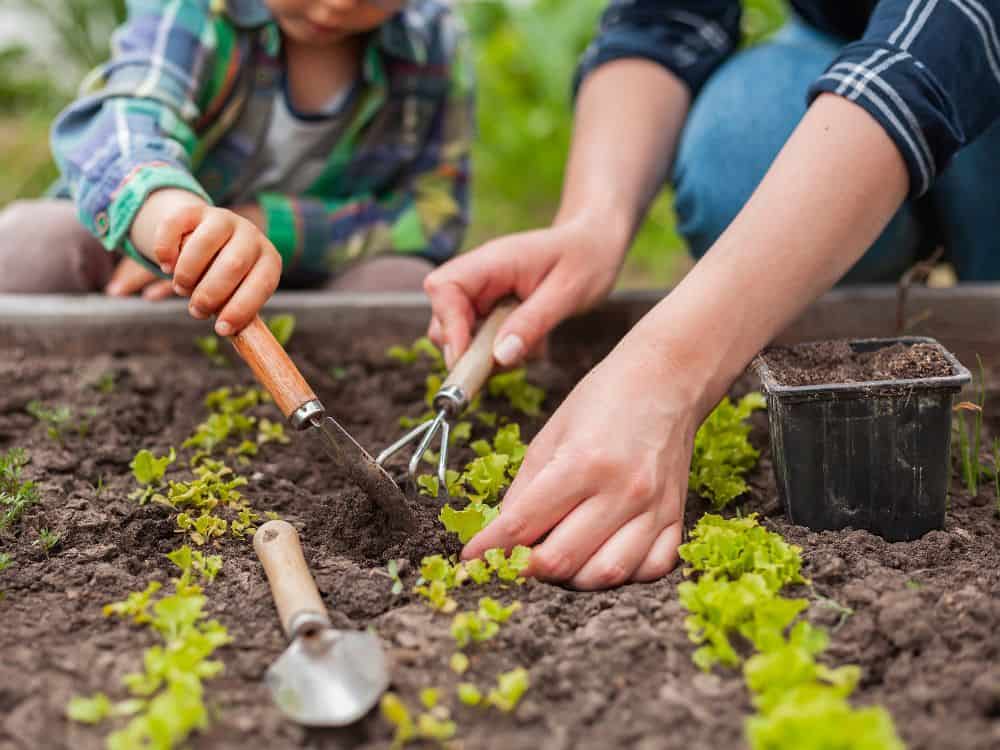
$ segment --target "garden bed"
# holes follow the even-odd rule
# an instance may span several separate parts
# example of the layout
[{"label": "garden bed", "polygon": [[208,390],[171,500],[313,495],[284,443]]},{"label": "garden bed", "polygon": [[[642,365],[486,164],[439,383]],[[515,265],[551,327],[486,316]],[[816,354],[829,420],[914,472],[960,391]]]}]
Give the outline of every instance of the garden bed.
[{"label": "garden bed", "polygon": [[[156,641],[147,630],[101,614],[102,606],[174,574],[164,555],[182,543],[167,508],[128,499],[137,486],[128,464],[142,447],[160,455],[183,442],[207,416],[203,397],[217,387],[254,385],[245,366],[215,367],[191,345],[192,336],[205,330],[183,319],[175,305],[124,322],[121,312],[152,309],[128,305],[94,308],[89,320],[68,326],[0,308],[0,452],[23,447],[31,457],[24,474],[38,483],[41,499],[0,542],[15,563],[0,575],[0,748],[100,748],[110,725],[93,728],[63,718],[70,697],[100,691],[124,698],[119,679],[141,666],[142,651]],[[701,673],[694,664],[675,587],[684,578],[680,568],[660,582],[584,594],[533,581],[511,591],[490,583],[484,592],[523,604],[493,642],[469,648],[470,669],[461,679],[447,667],[454,648],[447,615],[434,612],[409,590],[423,555],[458,550],[455,539],[442,531],[409,538],[389,531],[361,494],[334,475],[323,452],[302,435],[287,445],[265,444],[247,466],[231,465],[250,480],[242,492],[257,511],[274,511],[299,529],[313,571],[336,626],[376,628],[392,658],[393,689],[412,706],[421,688],[438,686],[453,708],[461,748],[739,748],[750,701],[738,669]],[[857,663],[865,672],[853,702],[886,706],[907,746],[914,748],[991,748],[1000,745],[1000,529],[990,484],[971,498],[955,473],[946,527],[914,542],[891,544],[862,531],[813,533],[785,522],[776,497],[767,446],[766,416],[756,414],[751,440],[763,453],[740,509],[761,514],[765,525],[804,549],[804,575],[814,583],[809,619],[831,629],[830,663]],[[217,652],[226,672],[206,684],[213,725],[190,741],[191,748],[388,748],[392,729],[376,713],[350,730],[304,730],[286,722],[272,705],[261,676],[285,645],[262,569],[249,542],[226,536],[211,550],[224,556],[223,570],[208,591],[208,611],[227,628],[234,641]],[[309,302],[292,305],[301,323],[289,351],[326,405],[365,445],[373,449],[399,434],[398,417],[421,413],[426,367],[392,363],[384,350],[419,335],[427,314],[414,300],[378,308],[362,303],[337,309]],[[580,340],[569,325],[552,345],[553,361],[532,365],[529,378],[549,391],[541,418],[518,417],[527,438],[650,300],[618,301],[596,315],[604,326]],[[460,679],[487,685],[516,665],[530,669],[531,687],[514,713],[462,706],[451,698]],[[88,422],[85,436],[70,428],[58,444],[26,409],[31,400],[67,406]],[[973,325],[965,343],[944,339],[973,369],[963,345],[973,346],[994,368],[1000,360],[1000,341]],[[821,330],[832,314],[816,307],[790,335],[800,338]],[[406,591],[395,597],[384,569],[387,560],[401,558]],[[464,586],[453,593],[461,609],[473,608],[485,589]],[[35,542],[41,528],[61,535],[48,555]],[[692,496],[686,513],[688,529],[709,506]],[[887,331],[855,326],[840,335],[879,335]],[[262,404],[252,414],[280,420],[274,405]],[[1000,437],[1000,420],[987,417],[987,435]],[[991,373],[986,413],[1000,383]],[[423,514],[437,515],[431,500],[423,500]],[[737,386],[737,395],[754,386],[748,379]],[[466,448],[453,465],[473,455]]]}]

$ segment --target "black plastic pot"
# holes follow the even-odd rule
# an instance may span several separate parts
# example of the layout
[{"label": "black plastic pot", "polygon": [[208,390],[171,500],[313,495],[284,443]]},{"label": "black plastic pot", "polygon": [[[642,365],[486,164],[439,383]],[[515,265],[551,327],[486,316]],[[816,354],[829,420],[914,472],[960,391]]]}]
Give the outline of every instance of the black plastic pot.
[{"label": "black plastic pot", "polygon": [[930,343],[940,348],[952,366],[952,374],[944,377],[800,386],[779,385],[767,364],[767,350],[754,361],[754,368],[761,380],[767,400],[774,471],[780,497],[792,522],[817,530],[852,528],[866,529],[891,541],[912,540],[943,526],[951,469],[952,397],[971,379],[969,371],[934,339],[917,337],[849,341],[854,351],[871,351],[896,344]]}]

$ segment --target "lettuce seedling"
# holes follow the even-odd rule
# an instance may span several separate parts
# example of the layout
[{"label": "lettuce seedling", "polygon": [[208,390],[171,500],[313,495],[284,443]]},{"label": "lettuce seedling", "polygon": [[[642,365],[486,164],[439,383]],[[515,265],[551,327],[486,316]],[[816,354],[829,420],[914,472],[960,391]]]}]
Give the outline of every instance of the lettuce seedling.
[{"label": "lettuce seedling", "polygon": [[416,340],[409,348],[401,346],[392,346],[386,352],[387,357],[404,365],[411,365],[415,363],[422,357],[427,358],[435,371],[445,372],[447,368],[442,354],[429,338],[423,337]]},{"label": "lettuce seedling", "polygon": [[472,642],[481,642],[493,638],[499,631],[499,624],[491,619],[476,612],[463,612],[455,615],[451,625],[451,633],[456,643],[457,648],[464,649]]},{"label": "lettuce seedling", "polygon": [[896,733],[891,717],[882,707],[852,709],[844,695],[843,687],[809,683],[794,688],[784,693],[780,701],[768,713],[752,717],[746,722],[746,734],[751,750],[828,750],[836,748],[855,750],[903,750],[904,746]]},{"label": "lettuce seedling", "polygon": [[447,503],[439,513],[439,519],[447,530],[457,534],[461,543],[465,544],[498,516],[500,511],[498,506],[492,506],[481,503],[470,502],[464,509],[457,510]]},{"label": "lettuce seedling", "polygon": [[456,723],[450,720],[448,711],[443,706],[437,706],[437,690],[427,689],[421,693],[421,700],[434,694],[434,705],[430,711],[419,714],[415,721],[406,705],[396,694],[389,692],[383,695],[380,704],[381,715],[394,727],[393,748],[400,748],[411,742],[422,739],[443,743],[453,738],[457,731]]},{"label": "lettuce seedling", "polygon": [[801,548],[787,543],[780,535],[768,531],[758,524],[756,514],[738,518],[726,519],[716,514],[704,514],[690,533],[690,541],[679,548],[679,556],[692,566],[684,571],[686,575],[696,572],[709,574],[716,578],[735,580],[746,573],[753,572],[763,577],[771,591],[776,592],[786,585],[807,582],[801,575]]},{"label": "lettuce seedling", "polygon": [[521,666],[498,676],[497,687],[490,690],[486,698],[486,703],[508,713],[513,711],[528,688],[530,683],[528,671]]},{"label": "lettuce seedling", "polygon": [[220,367],[224,367],[229,365],[229,360],[220,352],[220,343],[218,337],[211,335],[201,337],[196,337],[194,340],[195,347],[214,365]]},{"label": "lettuce seedling", "polygon": [[517,545],[506,558],[504,550],[497,548],[488,550],[483,554],[486,562],[502,581],[513,581],[519,584],[523,583],[524,579],[521,574],[528,566],[530,559],[530,548],[522,545]]},{"label": "lettuce seedling", "polygon": [[296,322],[295,316],[291,314],[280,314],[269,317],[266,321],[267,326],[278,342],[282,347],[286,346],[295,328]]},{"label": "lettuce seedling", "polygon": [[165,556],[180,569],[182,574],[180,578],[175,580],[176,590],[188,593],[199,593],[200,589],[195,581],[207,584],[212,582],[221,569],[222,565],[222,559],[220,555],[204,555],[201,551],[191,549],[188,545],[184,545]]},{"label": "lettuce seedling", "polygon": [[160,590],[161,584],[157,581],[151,581],[143,591],[129,593],[125,600],[106,604],[103,608],[104,617],[115,615],[121,617],[131,617],[134,623],[140,624],[149,622],[151,618],[149,612],[153,595]]},{"label": "lettuce seedling", "polygon": [[97,724],[112,714],[112,702],[104,693],[99,692],[88,698],[77,696],[73,697],[68,704],[66,714],[69,719],[77,722],[89,724]]},{"label": "lettuce seedling", "polygon": [[264,418],[258,424],[257,444],[261,445],[268,443],[289,444],[291,440],[286,433],[283,424]]},{"label": "lettuce seedling", "polygon": [[482,702],[483,698],[481,691],[472,683],[464,682],[457,685],[457,697],[463,704],[471,706],[477,706]]},{"label": "lettuce seedling", "polygon": [[716,511],[722,509],[734,499],[746,492],[747,486],[743,477],[757,462],[760,453],[750,445],[748,437],[751,428],[746,420],[755,411],[765,407],[766,403],[761,393],[751,393],[741,399],[738,405],[733,405],[726,396],[701,426],[696,434],[689,478],[689,488],[711,502]]},{"label": "lettuce seedling", "polygon": [[452,671],[460,675],[465,673],[469,666],[469,658],[463,653],[459,651],[453,654],[449,661],[449,665]]},{"label": "lettuce seedling", "polygon": [[511,407],[531,417],[538,416],[541,412],[540,407],[545,398],[546,394],[542,388],[527,383],[525,368],[520,368],[508,372],[495,375],[488,380],[487,387],[490,394],[495,397],[501,396],[507,399]]}]

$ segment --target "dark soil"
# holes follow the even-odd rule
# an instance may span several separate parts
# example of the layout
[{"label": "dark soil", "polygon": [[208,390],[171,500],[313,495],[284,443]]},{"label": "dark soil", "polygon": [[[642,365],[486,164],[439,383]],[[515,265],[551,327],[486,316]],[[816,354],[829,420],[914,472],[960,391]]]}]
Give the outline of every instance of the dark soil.
[{"label": "dark soil", "polygon": [[[534,581],[510,591],[493,584],[485,591],[506,601],[516,596],[524,605],[492,643],[470,649],[471,668],[463,678],[488,687],[499,673],[519,665],[530,667],[532,686],[514,715],[463,707],[452,698],[457,678],[446,666],[453,649],[448,616],[434,613],[408,592],[395,598],[383,569],[388,558],[404,558],[403,578],[411,584],[422,555],[459,548],[432,519],[437,510],[429,499],[420,500],[421,528],[415,535],[391,531],[382,512],[335,474],[325,454],[302,435],[286,446],[266,445],[243,473],[251,480],[244,493],[258,510],[274,510],[299,528],[308,559],[336,626],[377,628],[391,656],[394,688],[412,706],[421,687],[439,686],[455,708],[462,748],[712,749],[742,746],[742,722],[751,709],[739,671],[698,672],[674,589],[683,576],[679,569],[662,581],[599,593],[579,593]],[[143,446],[159,453],[182,442],[206,415],[201,398],[214,387],[251,383],[245,368],[216,369],[200,357],[110,355],[89,359],[34,356],[11,350],[0,352],[0,450],[23,446],[32,456],[25,472],[39,483],[42,499],[0,543],[15,558],[0,582],[0,749],[97,750],[109,728],[71,724],[63,716],[69,697],[101,690],[121,699],[120,677],[140,667],[142,650],[155,641],[146,630],[100,614],[102,605],[173,574],[164,554],[181,543],[166,508],[129,501],[134,485],[127,463]],[[857,662],[865,670],[857,701],[886,705],[909,747],[970,750],[1000,747],[1000,528],[989,486],[971,498],[955,479],[946,527],[914,542],[891,544],[863,531],[814,533],[786,523],[777,501],[766,443],[766,416],[757,414],[752,439],[764,450],[741,509],[763,513],[767,525],[801,546],[816,595],[808,616],[832,628],[831,662]],[[308,731],[286,722],[272,706],[261,676],[285,645],[265,579],[249,540],[225,539],[216,548],[225,560],[222,574],[208,590],[210,612],[228,628],[235,642],[219,651],[226,673],[207,684],[215,718],[210,730],[191,739],[191,749],[388,748],[390,728],[375,714],[348,731]],[[355,354],[292,353],[332,413],[370,450],[399,434],[397,417],[422,412],[423,372]],[[24,409],[30,399],[73,406],[77,413],[96,407],[86,438],[70,432],[59,446]],[[535,365],[531,377],[549,389],[551,411],[591,363],[585,355],[571,368]],[[63,537],[47,557],[34,543],[42,527]],[[115,391],[104,395],[88,385],[108,371],[116,374]],[[467,586],[456,595],[462,608],[472,608],[485,590]],[[689,527],[707,506],[692,497],[686,514]],[[522,420],[529,438],[543,421]],[[278,419],[276,409],[264,404],[256,413]],[[833,602],[854,612],[845,617]]]},{"label": "dark soil", "polygon": [[777,384],[791,386],[801,386],[840,383],[859,383],[890,380],[909,380],[954,375],[953,368],[939,346],[927,343],[904,344],[900,343],[872,350],[857,350],[844,340],[805,343],[792,347],[777,347],[767,350],[763,356]]}]

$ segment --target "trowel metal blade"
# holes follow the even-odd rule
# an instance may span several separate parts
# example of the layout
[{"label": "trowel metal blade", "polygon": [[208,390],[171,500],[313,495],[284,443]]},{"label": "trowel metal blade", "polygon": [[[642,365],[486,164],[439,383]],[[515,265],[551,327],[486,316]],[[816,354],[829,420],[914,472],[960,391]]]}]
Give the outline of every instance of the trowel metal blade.
[{"label": "trowel metal blade", "polygon": [[369,498],[380,504],[389,515],[394,525],[404,528],[412,528],[414,521],[413,513],[401,488],[385,470],[377,464],[371,455],[332,417],[325,416],[312,421],[313,429],[321,434],[324,447],[347,478],[361,488]]},{"label": "trowel metal blade", "polygon": [[348,632],[324,629],[311,635],[297,637],[266,673],[266,680],[276,704],[287,717],[301,724],[311,726],[345,726],[362,718],[377,702],[389,684],[389,673],[380,639],[372,632]]}]

